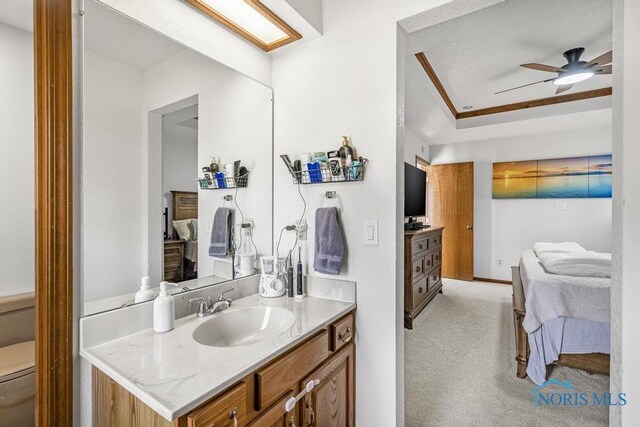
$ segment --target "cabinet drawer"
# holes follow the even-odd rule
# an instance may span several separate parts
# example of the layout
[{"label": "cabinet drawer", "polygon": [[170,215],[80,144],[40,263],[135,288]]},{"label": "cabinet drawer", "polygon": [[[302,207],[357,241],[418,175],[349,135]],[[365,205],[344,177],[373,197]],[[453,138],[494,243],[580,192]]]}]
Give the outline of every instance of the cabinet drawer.
[{"label": "cabinet drawer", "polygon": [[243,425],[246,417],[246,386],[243,381],[226,392],[217,397],[213,400],[201,406],[187,415],[187,427],[221,427],[234,426],[234,415],[238,425]]},{"label": "cabinet drawer", "polygon": [[437,268],[429,274],[428,279],[428,285],[429,289],[430,289],[438,283],[441,279],[441,269]]},{"label": "cabinet drawer", "polygon": [[420,302],[426,297],[428,289],[428,278],[425,277],[413,285],[413,303],[411,309],[415,309]]},{"label": "cabinet drawer", "polygon": [[331,337],[331,351],[337,351],[352,340],[355,335],[355,331],[354,318],[352,314],[350,314],[342,319],[332,324],[331,328],[332,332]]},{"label": "cabinet drawer", "polygon": [[436,235],[432,236],[429,239],[429,246],[430,248],[434,248],[436,246],[441,245],[442,241],[441,233]]},{"label": "cabinet drawer", "polygon": [[[295,425],[295,413],[297,409],[292,410],[290,414],[287,414],[284,407],[287,400],[291,397],[295,396],[297,394],[291,388],[285,395],[257,418],[248,425],[248,427],[279,427],[287,425]],[[289,419],[285,419],[286,416]]]},{"label": "cabinet drawer", "polygon": [[325,330],[308,340],[308,341],[264,368],[258,370],[256,374],[257,384],[257,389],[256,410],[267,407],[291,387],[291,385],[298,382],[329,356],[328,332]]},{"label": "cabinet drawer", "polygon": [[412,277],[413,281],[414,281],[420,278],[424,275],[424,258],[420,258],[412,262]]},{"label": "cabinet drawer", "polygon": [[424,271],[426,272],[430,270],[434,265],[433,261],[434,257],[433,253],[428,253],[424,258]]},{"label": "cabinet drawer", "polygon": [[433,252],[433,266],[438,266],[441,264],[442,254],[442,250],[440,249],[438,249]]},{"label": "cabinet drawer", "polygon": [[421,254],[423,252],[427,251],[429,248],[429,238],[420,238],[422,239],[417,239],[412,242],[412,254],[414,257]]}]

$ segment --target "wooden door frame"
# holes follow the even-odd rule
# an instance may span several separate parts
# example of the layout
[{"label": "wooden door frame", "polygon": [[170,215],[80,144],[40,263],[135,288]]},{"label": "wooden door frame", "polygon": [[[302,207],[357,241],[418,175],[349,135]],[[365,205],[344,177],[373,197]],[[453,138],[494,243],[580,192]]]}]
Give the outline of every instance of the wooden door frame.
[{"label": "wooden door frame", "polygon": [[72,81],[72,0],[34,0],[35,148],[35,241],[36,349],[35,417],[37,426],[71,426],[73,414],[73,207],[72,180],[73,176],[72,115],[73,102]]}]

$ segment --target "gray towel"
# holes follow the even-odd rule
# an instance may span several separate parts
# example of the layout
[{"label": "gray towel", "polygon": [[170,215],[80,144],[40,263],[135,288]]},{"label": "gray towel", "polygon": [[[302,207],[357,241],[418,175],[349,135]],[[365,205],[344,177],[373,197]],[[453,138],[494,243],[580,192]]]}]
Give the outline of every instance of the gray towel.
[{"label": "gray towel", "polygon": [[215,214],[211,234],[209,252],[209,256],[221,258],[225,258],[229,255],[229,251],[233,219],[232,214],[233,210],[230,208],[218,208]]},{"label": "gray towel", "polygon": [[320,208],[316,210],[315,227],[315,245],[314,270],[321,273],[337,275],[340,273],[345,250],[344,242],[341,230],[338,221],[338,210],[333,206],[328,208]]}]

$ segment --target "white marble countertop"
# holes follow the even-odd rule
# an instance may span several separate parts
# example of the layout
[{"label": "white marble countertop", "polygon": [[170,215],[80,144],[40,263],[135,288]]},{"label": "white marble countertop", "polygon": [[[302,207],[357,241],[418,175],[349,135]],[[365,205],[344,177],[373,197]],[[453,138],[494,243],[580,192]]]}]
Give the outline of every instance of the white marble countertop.
[{"label": "white marble countertop", "polygon": [[267,299],[254,294],[233,302],[230,311],[253,306],[285,307],[295,314],[295,323],[289,330],[275,337],[246,346],[224,348],[201,345],[192,338],[193,330],[204,321],[213,318],[198,319],[193,315],[177,320],[174,330],[161,334],[148,329],[88,348],[80,348],[80,355],[109,376],[151,408],[168,420],[175,420],[238,381],[248,374],[286,351],[356,307],[355,303],[338,301],[310,296],[301,300],[284,297]]}]

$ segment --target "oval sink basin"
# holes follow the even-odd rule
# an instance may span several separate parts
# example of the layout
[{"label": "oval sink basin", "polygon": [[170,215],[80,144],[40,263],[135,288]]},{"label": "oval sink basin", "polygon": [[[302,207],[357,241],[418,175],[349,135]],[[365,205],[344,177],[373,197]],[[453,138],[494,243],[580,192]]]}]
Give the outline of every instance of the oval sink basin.
[{"label": "oval sink basin", "polygon": [[193,337],[196,342],[204,345],[216,347],[225,347],[246,346],[275,336],[289,329],[295,323],[295,315],[290,311],[282,308],[261,306],[243,308],[235,310],[224,311],[205,321],[194,330]]}]

